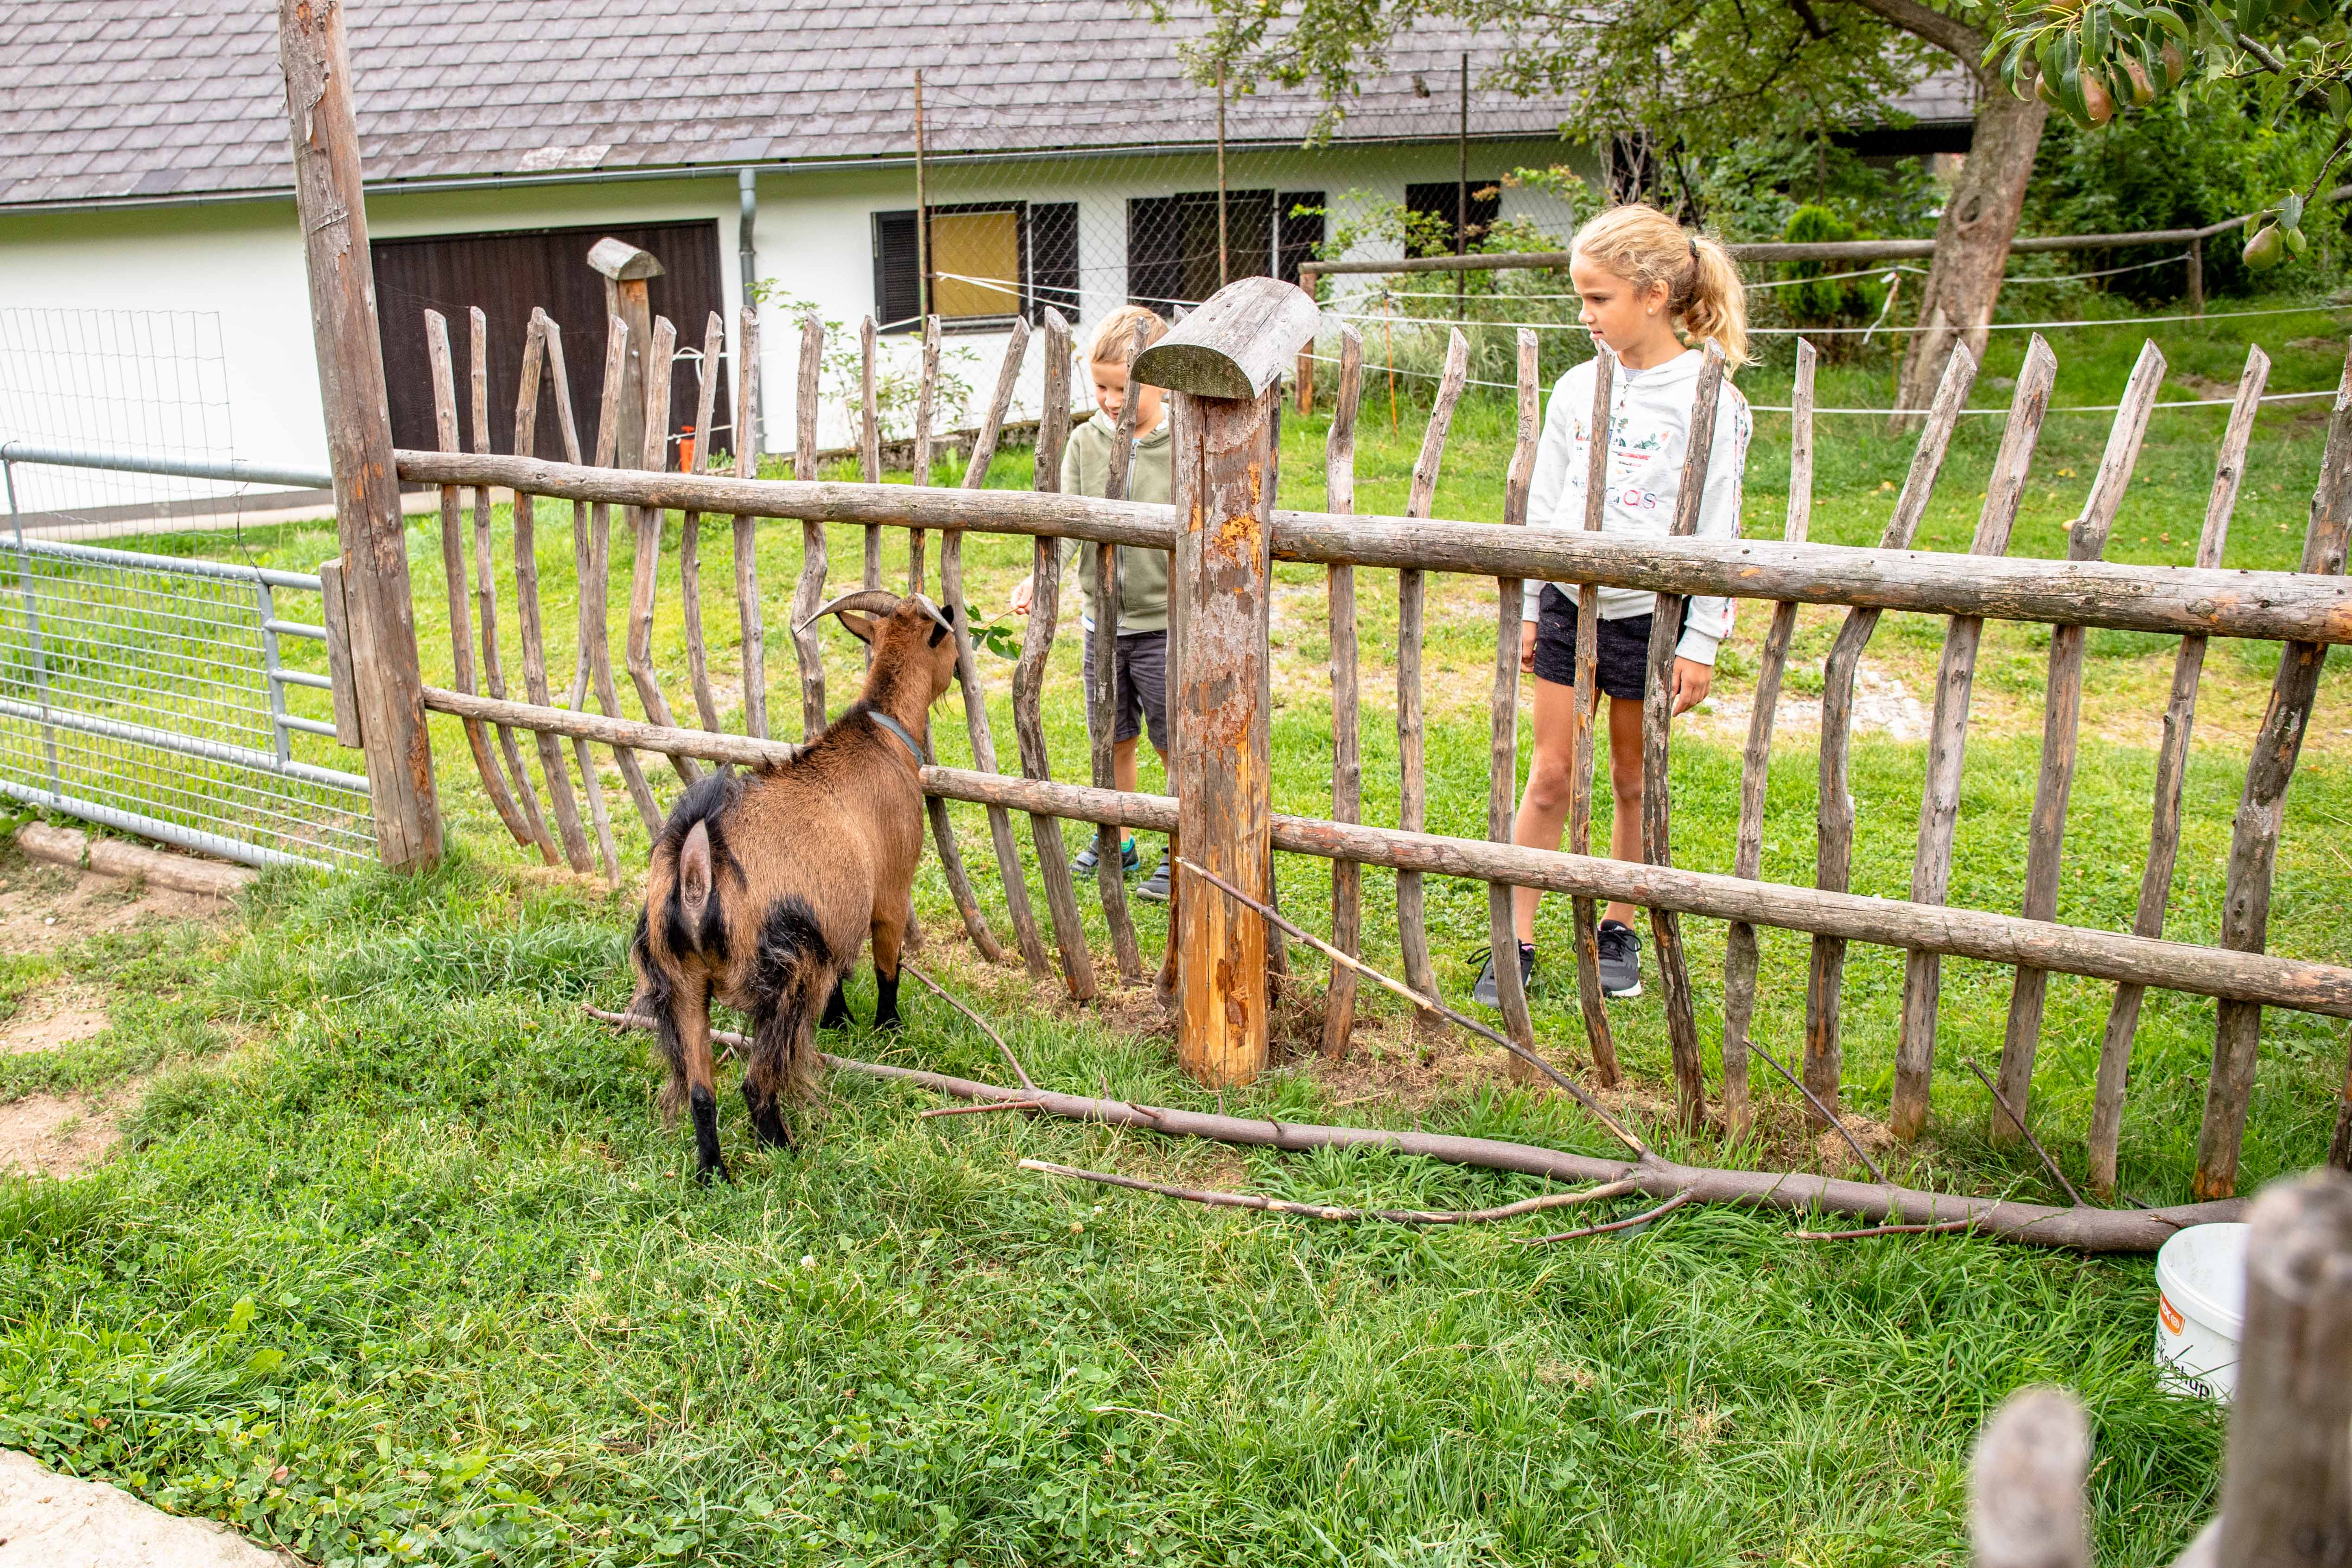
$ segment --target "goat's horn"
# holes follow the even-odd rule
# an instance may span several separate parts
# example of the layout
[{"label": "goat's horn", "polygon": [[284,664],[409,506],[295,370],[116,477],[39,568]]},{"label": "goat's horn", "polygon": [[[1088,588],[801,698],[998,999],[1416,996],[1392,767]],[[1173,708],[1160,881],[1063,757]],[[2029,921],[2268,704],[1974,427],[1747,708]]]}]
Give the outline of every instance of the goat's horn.
[{"label": "goat's horn", "polygon": [[936,604],[926,595],[916,593],[913,598],[935,622],[951,633],[954,629],[952,623]]},{"label": "goat's horn", "polygon": [[794,627],[794,636],[825,616],[842,611],[857,611],[887,615],[900,603],[899,597],[883,589],[862,589],[841,595],[823,605]]}]

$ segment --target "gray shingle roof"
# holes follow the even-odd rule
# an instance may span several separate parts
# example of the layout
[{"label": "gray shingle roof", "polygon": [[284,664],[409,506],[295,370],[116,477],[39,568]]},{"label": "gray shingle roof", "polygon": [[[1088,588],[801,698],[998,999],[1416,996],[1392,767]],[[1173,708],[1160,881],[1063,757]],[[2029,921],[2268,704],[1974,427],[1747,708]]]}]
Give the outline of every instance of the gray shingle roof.
[{"label": "gray shingle roof", "polygon": [[[912,70],[924,68],[929,146],[942,153],[1198,142],[1213,135],[1214,93],[1177,80],[1174,44],[1192,26],[1156,26],[1119,0],[968,0],[956,4],[743,0],[728,6],[686,6],[674,0],[365,0],[349,13],[363,165],[372,183],[484,176],[589,165],[608,169],[901,155],[912,151]],[[269,0],[10,0],[0,7],[0,204],[285,190],[291,186],[287,123]],[[1345,138],[1451,138],[1458,52],[1476,41],[1431,31],[1411,37],[1348,111]],[[1318,105],[1307,91],[1267,91],[1237,99],[1228,110],[1229,141],[1296,144],[1311,131]],[[1474,132],[1545,135],[1559,126],[1565,107],[1473,93]]]}]

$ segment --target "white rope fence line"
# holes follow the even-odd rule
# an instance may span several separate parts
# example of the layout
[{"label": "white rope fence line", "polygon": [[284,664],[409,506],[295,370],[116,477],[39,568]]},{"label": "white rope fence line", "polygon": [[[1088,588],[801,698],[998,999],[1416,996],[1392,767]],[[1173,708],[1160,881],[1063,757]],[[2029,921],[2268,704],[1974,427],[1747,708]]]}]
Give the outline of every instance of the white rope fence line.
[{"label": "white rope fence line", "polygon": [[[1886,416],[1897,413],[1925,414],[1926,410],[1899,410],[1889,407],[1814,407],[1813,413]],[[1367,382],[1375,374],[1390,374],[1424,380],[1439,380],[1437,373],[1393,366],[1365,363],[1360,369]],[[2158,410],[2233,406],[2235,398],[2161,401],[2151,405]],[[2258,401],[2263,403],[2287,402],[2336,397],[2335,388],[2322,391],[2265,394]],[[2044,411],[2051,413],[2116,413],[2119,404],[2098,405],[2057,405]],[[1464,384],[1517,392],[1517,385],[1467,377]],[[2010,411],[2006,406],[1962,408],[1959,413],[1969,415],[2006,415]],[[1751,413],[1789,413],[1794,411],[1790,405],[1748,404]],[[1336,357],[1318,354],[1306,356],[1317,363],[1336,365],[1340,362]]]},{"label": "white rope fence line", "polygon": [[[1747,292],[1794,287],[1806,283],[1837,281],[1863,277],[1886,278],[1896,273],[1926,277],[1928,268],[1895,264],[1808,277],[1746,282]],[[2053,284],[2105,277],[2184,262],[2190,253],[2183,252],[2174,256],[2125,267],[2061,276],[2013,276],[2003,277],[2003,287]],[[1453,291],[1386,290],[1371,289],[1349,298],[1359,300],[1382,298],[1407,299],[1448,299],[1461,298]],[[1511,301],[1524,300],[1569,301],[1581,298],[1573,292],[1559,293],[1499,292],[1480,298]]]},{"label": "white rope fence line", "polygon": [[[2194,314],[1988,324],[1987,330],[2043,330],[2146,326],[2160,323],[2202,321],[2284,315],[2327,314],[2352,308],[2322,303],[2297,307]],[[1479,327],[1590,333],[1580,323],[1435,318],[1333,310],[1325,313],[1342,320],[1406,328],[1433,327]],[[1918,331],[1917,325],[1875,324],[1869,327],[1749,328],[1749,336],[1790,336],[1862,335]]]}]

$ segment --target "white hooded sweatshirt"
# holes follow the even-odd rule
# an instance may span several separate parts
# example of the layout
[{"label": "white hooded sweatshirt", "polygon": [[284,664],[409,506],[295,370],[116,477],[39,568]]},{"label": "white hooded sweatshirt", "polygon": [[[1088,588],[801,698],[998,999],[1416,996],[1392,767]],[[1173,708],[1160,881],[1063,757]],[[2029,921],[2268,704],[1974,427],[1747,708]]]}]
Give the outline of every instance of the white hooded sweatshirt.
[{"label": "white hooded sweatshirt", "polygon": [[[1662,364],[1637,372],[1617,365],[1612,383],[1608,486],[1601,531],[1621,537],[1664,538],[1672,532],[1702,353],[1692,349]],[[1568,371],[1553,388],[1538,446],[1529,498],[1528,525],[1576,530],[1583,528],[1595,364],[1590,360]],[[1727,379],[1720,390],[1716,426],[1696,528],[1699,537],[1728,538],[1738,537],[1744,467],[1752,425],[1746,401]],[[1712,666],[1717,645],[1732,626],[1733,601],[1714,595],[1692,597],[1676,655]],[[1656,595],[1648,591],[1604,586],[1599,591],[1600,615],[1605,621],[1641,616],[1654,612]],[[1541,581],[1526,584],[1524,618],[1538,620]],[[1577,585],[1556,584],[1574,601]]]}]

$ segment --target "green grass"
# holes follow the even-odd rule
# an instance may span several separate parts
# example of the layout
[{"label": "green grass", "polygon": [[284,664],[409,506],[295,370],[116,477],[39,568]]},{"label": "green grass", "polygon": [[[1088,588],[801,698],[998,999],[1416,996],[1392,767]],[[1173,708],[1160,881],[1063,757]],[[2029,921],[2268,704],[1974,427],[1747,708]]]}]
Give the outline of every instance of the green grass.
[{"label": "green grass", "polygon": [[[1527,1226],[1419,1233],[1213,1212],[1026,1176],[1022,1155],[1337,1202],[1469,1207],[1540,1191],[1529,1180],[1360,1155],[1288,1157],[1003,1116],[917,1121],[927,1094],[836,1074],[797,1155],[760,1152],[731,1098],[721,1123],[740,1186],[697,1188],[687,1134],[660,1125],[646,1045],[580,1016],[625,998],[626,900],[523,879],[451,727],[435,729],[443,799],[461,853],[429,877],[270,878],[227,926],[87,941],[54,962],[111,997],[115,1028],[47,1058],[0,1058],[0,1096],[142,1085],[124,1152],[75,1182],[0,1181],[0,1440],[321,1561],[472,1563],[1961,1563],[1967,1454],[1977,1427],[2011,1388],[2059,1380],[2091,1405],[2101,1560],[2168,1561],[2210,1511],[2221,1420],[2154,1388],[2149,1260],[2079,1258],[1950,1237],[1827,1247],[1790,1239],[1786,1218],[1694,1208],[1626,1237],[1531,1249]],[[1507,1090],[1493,1061],[1420,1040],[1373,995],[1353,1076],[1288,1066],[1225,1102],[1279,1118],[1426,1125],[1605,1154],[1606,1137],[1555,1098]],[[2137,894],[2154,760],[2141,732],[2172,662],[2162,640],[2095,635],[2061,918],[2122,929]],[[1157,1035],[1042,1002],[1015,971],[983,971],[964,950],[934,866],[919,885],[934,968],[998,1019],[1041,1082],[1205,1107]],[[2043,633],[1994,626],[1969,759],[1952,901],[2013,910],[2036,761]],[[1985,1095],[1958,1062],[1998,1053],[2008,974],[1948,964],[1933,1123],[1897,1179],[2048,1200],[2054,1189],[2032,1161],[1985,1143]],[[2341,962],[2350,951],[2341,841],[2352,802],[2341,673],[2325,683],[2280,852],[2273,949]],[[2234,806],[2275,649],[2220,645],[2210,661],[2171,931],[2211,939]],[[1431,826],[1483,831],[1492,585],[1443,581],[1431,601]],[[2211,1004],[2158,993],[2143,1019],[2123,1148],[2124,1188],[2153,1203],[2184,1197],[2211,1036]],[[2249,1186],[2315,1162],[2324,1148],[2346,1032],[2327,1020],[2270,1013],[2247,1145]],[[1276,804],[1313,812],[1328,803],[1319,569],[1280,566]],[[2202,510],[2218,412],[2160,414],[2116,540],[2118,559],[2185,561]],[[2287,566],[2298,549],[2323,428],[2288,405],[2263,416],[2231,564]],[[1907,883],[1922,751],[1875,737],[1856,746],[1855,889],[1898,895]],[[2044,1140],[2077,1173],[2106,988],[2053,981],[2034,1104]],[[1861,543],[1882,527],[1909,444],[1852,420],[1826,426],[1813,538]],[[1856,946],[1846,969],[1847,1093],[1859,1110],[1884,1113],[1902,967],[1896,954]],[[1738,746],[1695,727],[1673,760],[1678,862],[1729,865]],[[2017,550],[2055,555],[2105,438],[2104,417],[2053,415]],[[1367,820],[1394,820],[1394,734],[1385,711],[1392,580],[1363,572]],[[836,1050],[990,1078],[1003,1071],[979,1033],[919,991],[903,1037],[854,1031]],[[1438,512],[1495,517],[1509,444],[1505,409],[1473,399],[1455,429]],[[1797,737],[1773,767],[1765,874],[1811,880],[1814,758]],[[1651,1129],[1675,1158],[1817,1164],[1788,1094],[1759,1082],[1764,1131],[1747,1147]],[[1400,510],[1421,416],[1368,404],[1359,506]],[[1442,982],[1460,996],[1486,929],[1484,888],[1434,879],[1428,901]],[[1999,422],[1964,426],[1922,542],[1963,545]],[[1766,933],[1758,1038],[1791,1050],[1802,1017],[1802,940]],[[782,622],[799,550],[772,527],[761,553],[779,731],[795,730]],[[1086,777],[1073,639],[1062,639],[1046,709],[1056,777]],[[2058,402],[2112,401],[2136,343],[2064,352]],[[1759,416],[1747,528],[1777,532],[1786,421]],[[1615,1011],[1629,1068],[1654,1094],[1666,1063],[1656,991]],[[1871,657],[1923,693],[1941,628],[1890,616]],[[436,537],[411,535],[428,672],[446,668]],[[1552,966],[1537,986],[1538,1034],[1564,1059],[1581,1055],[1571,984]],[[550,627],[571,625],[568,508],[541,508]],[[1286,499],[1319,501],[1321,417],[1286,422]],[[2232,377],[2244,344],[2219,323],[2164,340],[2194,374]],[[1720,927],[1690,921],[1703,1041],[1719,1038]],[[1028,547],[967,540],[974,601],[1000,606]],[[1285,904],[1320,927],[1329,883],[1318,862],[1282,861]],[[967,859],[1003,932],[981,813],[957,809]],[[1391,879],[1366,877],[1370,956],[1393,960]],[[1764,616],[1746,610],[1719,691],[1746,689]],[[294,528],[250,539],[264,558],[315,562],[327,538]],[[1884,401],[1866,365],[1824,374],[1823,402]],[[666,622],[656,658],[672,702],[688,708],[682,643]],[[1835,614],[1806,618],[1793,684],[1820,664]],[[855,646],[827,633],[832,704],[853,689]],[[2274,388],[2326,384],[2331,368],[2285,350]],[[1013,756],[1005,665],[991,665],[997,748]],[[735,670],[732,613],[712,609],[714,666]],[[934,716],[944,760],[967,755],[951,704]],[[856,529],[832,530],[836,583],[860,553]],[[609,775],[614,818],[638,860],[643,837]],[[1785,390],[1768,367],[1742,379],[1759,403]],[[1006,454],[991,480],[1019,484],[1028,455]]]}]

